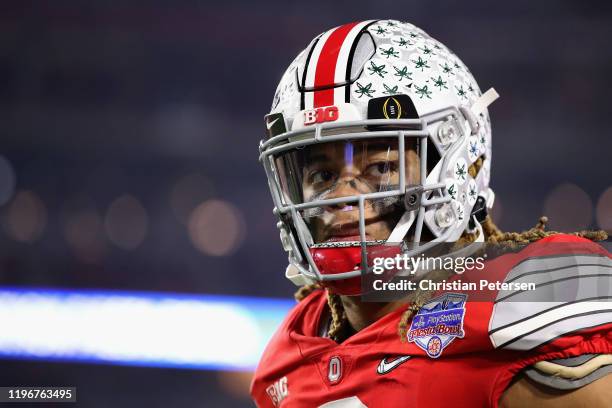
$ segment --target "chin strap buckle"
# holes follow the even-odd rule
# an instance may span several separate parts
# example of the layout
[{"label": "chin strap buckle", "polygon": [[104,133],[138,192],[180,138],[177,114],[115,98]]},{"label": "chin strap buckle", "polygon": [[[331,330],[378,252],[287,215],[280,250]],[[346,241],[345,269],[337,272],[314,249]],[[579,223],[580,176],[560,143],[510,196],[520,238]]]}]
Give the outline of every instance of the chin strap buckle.
[{"label": "chin strap buckle", "polygon": [[286,269],[285,273],[285,277],[291,281],[294,285],[298,286],[302,286],[312,284],[316,282],[303,275],[294,264],[289,264]]},{"label": "chin strap buckle", "polygon": [[474,230],[476,228],[475,219],[478,223],[482,223],[486,218],[488,214],[487,205],[485,198],[481,196],[479,196],[476,201],[470,215],[470,220],[468,226],[470,230]]}]

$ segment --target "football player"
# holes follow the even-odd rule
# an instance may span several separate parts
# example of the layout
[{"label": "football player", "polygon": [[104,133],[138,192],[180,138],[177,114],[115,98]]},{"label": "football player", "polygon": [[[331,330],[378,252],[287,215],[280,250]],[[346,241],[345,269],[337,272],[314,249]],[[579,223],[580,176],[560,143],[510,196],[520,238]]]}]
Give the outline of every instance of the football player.
[{"label": "football player", "polygon": [[[250,393],[259,407],[406,407],[410,406],[597,407],[612,406],[612,305],[612,262],[610,253],[591,241],[607,238],[604,232],[586,232],[569,235],[545,231],[545,218],[534,228],[523,233],[501,233],[486,214],[495,201],[489,182],[491,159],[491,127],[487,108],[498,96],[492,89],[482,94],[469,69],[448,48],[411,24],[386,19],[345,24],[317,36],[292,62],[279,83],[270,112],[265,118],[267,136],[260,144],[260,155],[272,193],[282,245],[289,257],[286,277],[300,287],[297,304],[268,344],[254,377]],[[531,244],[522,249],[487,261],[483,270],[466,272],[473,279],[493,279],[501,283],[536,282],[531,290],[497,289],[488,292],[491,298],[479,299],[477,292],[428,290],[417,285],[400,297],[368,302],[372,279],[393,283],[406,270],[392,267],[381,274],[373,273],[374,260],[417,256],[425,251],[446,251],[444,243],[465,244],[453,254],[473,254],[483,244]],[[452,272],[420,268],[407,275],[410,282],[453,280]]]}]

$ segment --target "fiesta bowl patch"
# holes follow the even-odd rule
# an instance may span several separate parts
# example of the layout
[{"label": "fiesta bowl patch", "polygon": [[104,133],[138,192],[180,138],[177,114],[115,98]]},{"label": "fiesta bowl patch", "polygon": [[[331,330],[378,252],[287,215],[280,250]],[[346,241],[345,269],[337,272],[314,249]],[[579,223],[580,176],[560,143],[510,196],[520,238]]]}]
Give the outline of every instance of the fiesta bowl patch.
[{"label": "fiesta bowl patch", "polygon": [[409,330],[407,336],[409,342],[413,342],[427,353],[430,357],[435,358],[439,357],[447,346],[456,338],[464,338],[463,324],[467,294],[447,293],[442,296],[431,300],[422,306],[413,319]]}]

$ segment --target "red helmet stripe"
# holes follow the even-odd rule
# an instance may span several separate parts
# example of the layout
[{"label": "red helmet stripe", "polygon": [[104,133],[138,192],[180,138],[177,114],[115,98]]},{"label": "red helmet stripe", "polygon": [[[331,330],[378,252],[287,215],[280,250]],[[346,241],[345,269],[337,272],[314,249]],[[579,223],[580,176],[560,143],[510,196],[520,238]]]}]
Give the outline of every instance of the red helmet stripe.
[{"label": "red helmet stripe", "polygon": [[354,22],[336,28],[327,39],[322,49],[319,57],[317,63],[315,75],[315,88],[324,87],[330,87],[323,90],[315,91],[314,96],[314,107],[328,106],[334,104],[334,91],[332,87],[335,82],[335,74],[337,61],[342,45],[349,33],[359,22]]}]

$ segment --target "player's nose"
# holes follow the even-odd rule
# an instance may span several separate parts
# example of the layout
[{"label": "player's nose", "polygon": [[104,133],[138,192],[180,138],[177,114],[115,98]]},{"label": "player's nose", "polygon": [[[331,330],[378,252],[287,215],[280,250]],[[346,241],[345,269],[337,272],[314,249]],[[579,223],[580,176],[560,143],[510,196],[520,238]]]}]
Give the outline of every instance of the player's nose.
[{"label": "player's nose", "polygon": [[[360,194],[361,193],[359,187],[360,182],[358,178],[358,170],[351,166],[349,167],[345,167],[339,176],[336,185],[336,187],[327,198],[329,199],[349,197]],[[343,209],[351,209],[355,206],[357,206],[357,202],[351,202],[347,203],[342,203],[326,206],[330,209],[336,210]]]}]

